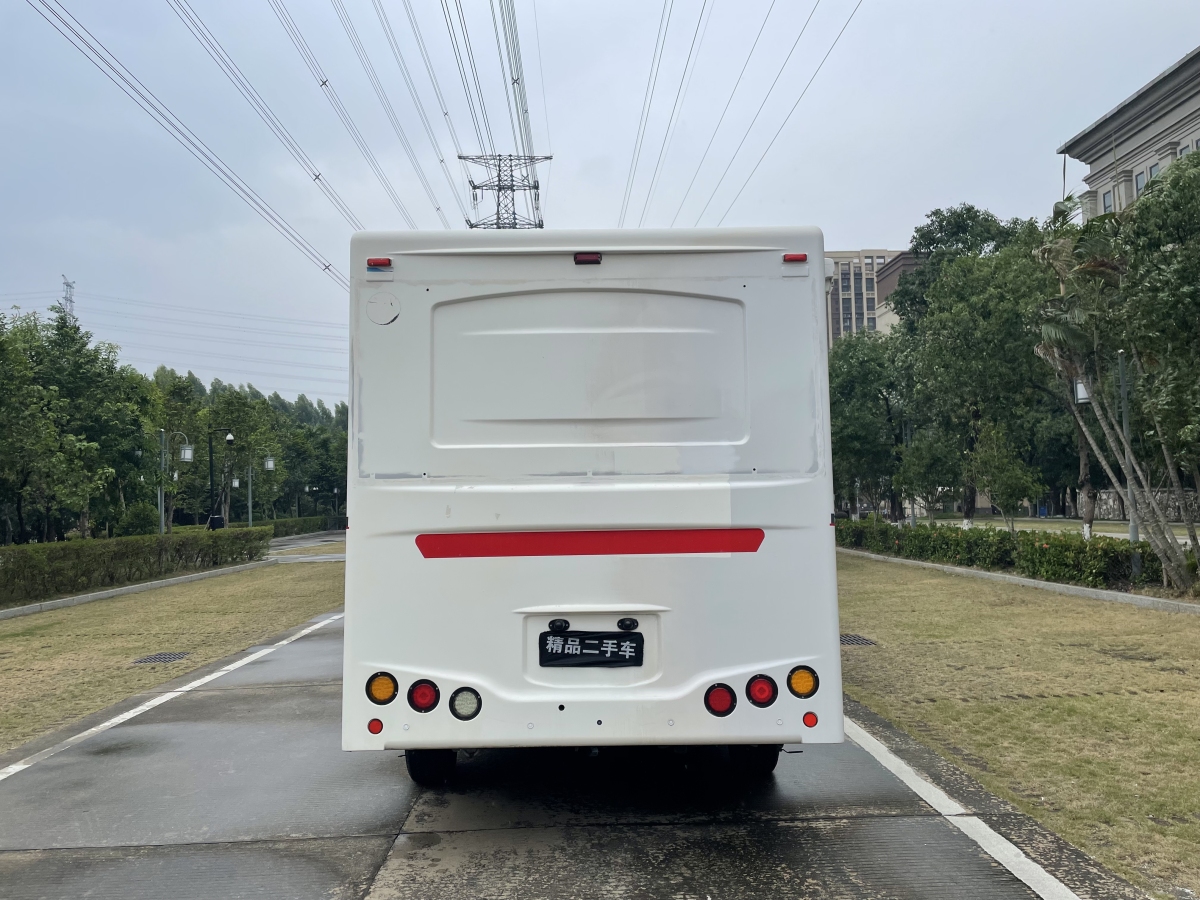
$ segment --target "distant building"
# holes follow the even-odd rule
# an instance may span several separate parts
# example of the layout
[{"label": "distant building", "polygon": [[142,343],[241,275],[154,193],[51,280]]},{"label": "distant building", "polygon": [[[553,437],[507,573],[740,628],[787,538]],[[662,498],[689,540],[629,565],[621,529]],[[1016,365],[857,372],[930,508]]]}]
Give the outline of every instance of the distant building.
[{"label": "distant building", "polygon": [[1200,48],[1196,49],[1097,121],[1061,146],[1057,152],[1087,164],[1090,172],[1083,178],[1089,189],[1080,196],[1084,221],[1101,214],[1117,211],[1131,204],[1144,189],[1147,182],[1178,158],[1200,150]]},{"label": "distant building", "polygon": [[832,264],[832,279],[826,284],[829,307],[829,331],[827,336],[830,344],[842,336],[859,331],[888,331],[897,320],[897,316],[883,304],[887,296],[895,287],[895,277],[890,280],[886,289],[879,279],[882,273],[890,272],[890,266],[899,256],[911,256],[904,251],[879,249],[865,249],[858,251],[827,251],[825,256]]}]

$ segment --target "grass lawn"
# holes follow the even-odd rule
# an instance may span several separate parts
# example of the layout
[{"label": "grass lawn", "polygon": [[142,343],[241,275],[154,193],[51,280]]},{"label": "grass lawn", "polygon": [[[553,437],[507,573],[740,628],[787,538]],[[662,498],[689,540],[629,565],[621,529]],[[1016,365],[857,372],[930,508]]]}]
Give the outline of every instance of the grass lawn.
[{"label": "grass lawn", "polygon": [[[344,563],[278,565],[12,619],[0,621],[0,753],[117,701],[247,647],[343,604]],[[161,651],[188,652],[189,656],[175,663],[132,665],[133,660]]]},{"label": "grass lawn", "polygon": [[1152,611],[1104,601],[1094,601],[838,554],[841,631],[862,634],[878,642],[878,647],[843,647],[845,691],[958,764],[989,788],[1131,881],[1162,897],[1193,896],[1182,891],[1200,892],[1200,616]]},{"label": "grass lawn", "polygon": [[311,546],[295,548],[274,552],[270,555],[278,556],[303,555],[301,556],[345,553],[347,543],[343,540],[319,544]]}]

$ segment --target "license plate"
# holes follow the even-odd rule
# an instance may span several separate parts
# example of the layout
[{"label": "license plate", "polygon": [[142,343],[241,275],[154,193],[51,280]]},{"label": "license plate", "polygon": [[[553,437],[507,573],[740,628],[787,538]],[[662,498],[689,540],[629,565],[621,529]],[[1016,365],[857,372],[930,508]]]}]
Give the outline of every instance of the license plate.
[{"label": "license plate", "polygon": [[603,632],[581,631],[551,632],[541,632],[539,639],[539,662],[542,667],[617,667],[643,666],[644,638],[640,632]]}]

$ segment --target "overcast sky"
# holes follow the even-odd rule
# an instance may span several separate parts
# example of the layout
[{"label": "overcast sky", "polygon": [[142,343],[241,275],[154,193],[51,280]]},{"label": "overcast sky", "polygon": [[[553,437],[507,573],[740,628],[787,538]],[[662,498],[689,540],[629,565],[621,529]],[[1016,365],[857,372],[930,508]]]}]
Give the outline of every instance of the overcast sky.
[{"label": "overcast sky", "polygon": [[[1177,0],[922,0],[862,0],[827,0],[777,0],[703,166],[697,168],[772,0],[674,0],[625,226],[668,226],[806,224],[822,227],[828,248],[905,247],[914,228],[932,208],[968,201],[1007,216],[1045,216],[1063,191],[1059,146],[1193,48],[1200,31],[1200,3]],[[0,10],[0,308],[45,309],[61,291],[62,273],[75,282],[78,317],[100,338],[121,344],[123,358],[148,373],[159,363],[290,395],[345,399],[346,294],[158,126],[26,2],[7,0]],[[618,223],[663,8],[659,0],[535,1],[515,0],[536,151],[555,155],[541,171],[546,227],[614,227]],[[351,228],[249,107],[164,0],[63,0],[66,9],[283,218],[344,273]],[[190,0],[194,10],[355,215],[370,229],[403,228],[404,221],[332,109],[266,0]],[[437,215],[374,92],[330,1],[285,0],[294,21],[399,197],[420,228],[441,227]],[[448,184],[369,0],[342,0],[430,185],[453,227],[462,227],[463,174],[401,0],[381,0],[459,194]],[[410,0],[463,153],[481,152],[439,1]],[[486,0],[461,0],[496,151],[515,152],[491,16]],[[1067,168],[1067,190],[1078,188],[1085,167],[1072,161]],[[769,98],[767,92],[811,13],[811,20]],[[764,151],[811,79],[811,85],[766,156]],[[814,73],[849,17],[849,24],[816,77]]]}]

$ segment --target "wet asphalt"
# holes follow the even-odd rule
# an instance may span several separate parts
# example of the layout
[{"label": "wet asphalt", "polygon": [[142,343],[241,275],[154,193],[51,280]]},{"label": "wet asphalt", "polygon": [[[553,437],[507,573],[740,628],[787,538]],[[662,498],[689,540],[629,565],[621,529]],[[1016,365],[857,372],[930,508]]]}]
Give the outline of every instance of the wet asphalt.
[{"label": "wet asphalt", "polygon": [[718,751],[682,753],[667,749],[506,750],[460,754],[459,775],[449,789],[426,792],[409,781],[399,751],[344,753],[339,749],[341,628],[340,621],[0,781],[0,898],[363,898],[740,898],[1031,898],[1029,890],[856,745],[788,747],[772,779],[741,783]]}]

